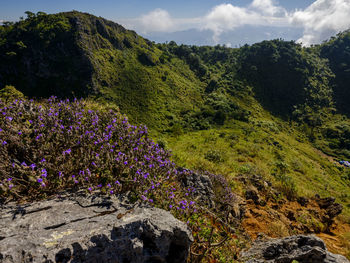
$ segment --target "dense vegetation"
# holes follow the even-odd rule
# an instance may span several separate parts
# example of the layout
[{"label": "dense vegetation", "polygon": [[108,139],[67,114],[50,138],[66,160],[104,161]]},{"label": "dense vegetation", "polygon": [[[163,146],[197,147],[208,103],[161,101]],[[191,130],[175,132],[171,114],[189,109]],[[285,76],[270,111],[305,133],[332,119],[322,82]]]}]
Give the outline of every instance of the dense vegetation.
[{"label": "dense vegetation", "polygon": [[[47,198],[68,191],[84,190],[89,193],[105,193],[111,195],[123,195],[130,202],[144,202],[170,211],[181,220],[186,221],[192,229],[197,241],[201,238],[210,238],[206,235],[211,231],[210,242],[221,239],[224,232],[226,238],[230,235],[224,222],[218,220],[214,228],[210,225],[227,212],[225,208],[232,201],[233,195],[224,177],[205,172],[215,186],[215,200],[220,200],[220,209],[195,201],[198,196],[196,187],[183,185],[184,177],[193,175],[197,172],[177,167],[170,159],[170,153],[151,140],[146,126],[131,126],[126,117],[115,111],[84,100],[58,100],[54,97],[39,102],[22,98],[20,93],[13,94],[11,86],[3,90],[0,102],[0,202],[12,200],[23,202]],[[193,251],[205,253],[206,247],[196,242],[193,247]]]},{"label": "dense vegetation", "polygon": [[[192,201],[190,194],[182,189],[178,179],[193,171],[178,169],[178,166],[209,172],[210,177],[221,182],[216,192],[220,200],[230,188],[243,197],[249,186],[237,179],[257,175],[270,182],[278,192],[273,198],[277,202],[284,198],[292,202],[301,196],[311,197],[317,194],[336,197],[344,206],[341,223],[350,223],[349,169],[333,163],[341,159],[350,158],[350,125],[348,105],[350,101],[348,86],[350,79],[350,32],[346,31],[320,45],[306,48],[292,41],[274,40],[234,49],[221,46],[209,47],[178,45],[174,42],[163,44],[155,44],[110,21],[77,11],[51,15],[27,12],[27,18],[15,23],[4,23],[0,28],[0,86],[1,106],[1,163],[2,197],[17,199],[48,195],[52,190],[83,189],[90,191],[101,189],[106,192],[121,193],[131,192],[130,199],[146,201],[170,210],[182,220],[188,220],[197,238],[194,248],[203,255],[226,262],[234,258],[234,253],[230,256],[229,247],[242,248],[236,236],[226,243],[224,249],[210,249],[204,246],[204,238],[212,238],[209,225],[218,218],[224,219],[226,209],[194,215],[192,207],[186,216],[169,207],[179,207]],[[311,213],[304,211],[308,219],[296,219],[310,231],[320,232],[323,226]],[[222,236],[237,235],[244,240],[243,235],[227,231],[228,220],[214,230],[214,236],[218,242]],[[348,233],[340,233],[345,251],[350,257],[350,241]],[[170,204],[166,195],[169,186],[177,197]],[[276,233],[293,234],[294,230],[281,221],[284,230]],[[25,98],[49,98],[53,94],[61,99],[31,101]],[[148,173],[156,173],[154,180],[143,176]],[[150,129],[149,136],[142,125],[146,124]],[[223,174],[228,183],[224,179],[213,174]],[[168,149],[173,150],[173,157],[169,155]],[[72,100],[78,96],[85,100]],[[130,118],[120,115],[119,110]],[[88,170],[91,175],[85,180]]]},{"label": "dense vegetation", "polygon": [[346,113],[349,117],[350,110],[348,106],[349,101],[350,97],[349,85],[350,79],[350,31],[346,31],[339,34],[335,37],[333,37],[327,42],[323,44],[320,48],[321,52],[321,56],[329,60],[329,65],[332,71],[337,77],[332,81],[335,101],[336,101],[337,109],[342,113]]}]

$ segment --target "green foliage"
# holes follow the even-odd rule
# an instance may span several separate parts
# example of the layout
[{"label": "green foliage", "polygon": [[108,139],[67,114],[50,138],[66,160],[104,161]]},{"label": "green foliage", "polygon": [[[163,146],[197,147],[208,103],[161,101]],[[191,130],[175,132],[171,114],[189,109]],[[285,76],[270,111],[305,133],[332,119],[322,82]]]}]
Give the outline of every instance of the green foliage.
[{"label": "green foliage", "polygon": [[278,175],[277,178],[278,182],[276,186],[278,190],[280,190],[285,197],[289,200],[295,200],[298,195],[296,185],[292,177],[285,175]]},{"label": "green foliage", "polygon": [[217,150],[208,150],[210,151],[206,152],[204,158],[212,162],[216,163],[220,163],[224,161],[224,157],[222,152]]},{"label": "green foliage", "polygon": [[24,96],[20,91],[16,90],[14,86],[5,86],[5,88],[1,89],[0,92],[0,98],[1,98],[7,101],[12,101],[16,99],[20,99],[25,97]]},{"label": "green foliage", "polygon": [[321,108],[330,107],[332,103],[332,93],[329,84],[329,79],[333,76],[325,60],[318,57],[316,53],[310,49],[304,49],[298,44],[292,41],[288,42],[280,40],[274,40],[270,41],[266,41],[250,46],[243,46],[240,56],[241,64],[239,71],[240,76],[245,78],[247,82],[253,85],[256,96],[263,106],[275,114],[284,117],[290,116],[294,110],[305,103],[314,110]]},{"label": "green foliage", "polygon": [[342,113],[346,113],[349,117],[350,111],[349,107],[350,93],[349,85],[350,81],[350,54],[349,50],[350,46],[350,30],[340,33],[335,37],[331,38],[329,41],[324,43],[320,48],[321,52],[321,56],[329,60],[330,67],[336,77],[332,81],[333,88],[334,92],[334,98],[337,109]]}]

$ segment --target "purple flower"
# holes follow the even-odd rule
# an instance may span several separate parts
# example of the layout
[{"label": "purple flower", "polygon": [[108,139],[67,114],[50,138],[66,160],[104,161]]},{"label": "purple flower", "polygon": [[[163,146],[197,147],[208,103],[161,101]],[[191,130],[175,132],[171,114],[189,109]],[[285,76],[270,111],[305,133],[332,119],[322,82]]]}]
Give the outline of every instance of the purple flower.
[{"label": "purple flower", "polygon": [[63,155],[70,154],[71,153],[71,149],[68,149],[64,151],[63,154]]},{"label": "purple flower", "polygon": [[46,169],[42,169],[41,172],[42,172],[41,176],[46,177],[47,177],[47,173]]},{"label": "purple flower", "polygon": [[40,183],[44,180],[42,178],[38,178],[37,181],[39,183]]}]

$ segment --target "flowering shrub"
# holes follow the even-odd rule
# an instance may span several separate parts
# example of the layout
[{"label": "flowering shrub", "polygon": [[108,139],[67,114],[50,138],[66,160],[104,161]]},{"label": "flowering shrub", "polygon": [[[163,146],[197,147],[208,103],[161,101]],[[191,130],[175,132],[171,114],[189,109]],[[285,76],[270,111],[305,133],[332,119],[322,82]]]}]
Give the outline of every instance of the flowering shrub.
[{"label": "flowering shrub", "polygon": [[[111,194],[124,194],[132,201],[140,200],[161,208],[172,211],[175,216],[184,221],[191,227],[195,240],[193,247],[194,251],[200,252],[196,258],[201,258],[212,251],[211,242],[215,240],[221,240],[226,227],[217,220],[217,216],[223,215],[222,211],[214,211],[216,215],[192,201],[199,196],[195,188],[182,186],[180,178],[196,173],[185,169],[177,169],[174,163],[170,159],[170,153],[153,142],[148,135],[147,127],[130,125],[125,116],[114,110],[101,110],[93,109],[92,104],[84,100],[58,100],[52,97],[40,103],[31,100],[19,99],[9,102],[0,101],[0,202],[11,200],[31,200],[43,198],[54,195],[62,191],[71,191],[83,189],[91,193],[96,191]],[[220,202],[229,203],[232,198],[232,193],[224,177],[205,173],[213,183],[214,190]],[[202,244],[202,238],[209,240]],[[232,248],[232,243],[227,246]]]},{"label": "flowering shrub", "polygon": [[39,104],[31,100],[16,100],[10,103],[0,102],[0,183],[1,195],[6,198],[29,199],[47,196],[62,190],[85,189],[90,192],[98,190],[111,194],[128,193],[131,199],[138,199],[173,209],[193,209],[195,203],[187,199],[176,179],[177,170],[174,163],[169,160],[170,154],[152,141],[148,136],[147,127],[130,125],[126,117],[115,111],[101,111],[88,109],[86,102],[82,100],[60,101],[53,97]]}]

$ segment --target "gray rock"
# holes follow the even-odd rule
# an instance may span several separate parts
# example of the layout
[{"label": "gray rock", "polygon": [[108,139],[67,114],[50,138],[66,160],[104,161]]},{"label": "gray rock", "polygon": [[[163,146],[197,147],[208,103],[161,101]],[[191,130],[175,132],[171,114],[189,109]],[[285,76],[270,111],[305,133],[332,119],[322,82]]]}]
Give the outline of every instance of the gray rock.
[{"label": "gray rock", "polygon": [[178,170],[181,174],[180,180],[184,187],[188,188],[192,188],[195,190],[193,194],[195,195],[198,201],[205,205],[206,205],[211,208],[215,206],[214,197],[213,185],[208,175],[197,173],[191,172],[187,170],[180,167],[179,166]]},{"label": "gray rock", "polygon": [[100,197],[68,196],[64,198],[49,200],[20,206],[11,204],[2,207],[0,214],[0,263],[37,262],[86,262],[91,263],[96,262],[128,262],[132,263],[147,262],[186,262],[190,245],[193,240],[191,233],[185,224],[176,219],[168,212],[157,208],[140,206],[132,206],[124,205],[116,198]]},{"label": "gray rock", "polygon": [[313,236],[298,235],[296,236],[292,236],[280,239],[262,240],[259,239],[255,241],[250,249],[241,253],[241,261],[248,263],[291,263],[294,259],[300,263],[350,263],[344,256],[332,254],[327,250],[325,244],[320,238]]}]

